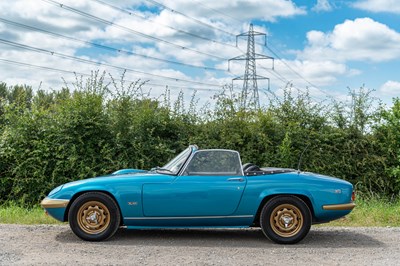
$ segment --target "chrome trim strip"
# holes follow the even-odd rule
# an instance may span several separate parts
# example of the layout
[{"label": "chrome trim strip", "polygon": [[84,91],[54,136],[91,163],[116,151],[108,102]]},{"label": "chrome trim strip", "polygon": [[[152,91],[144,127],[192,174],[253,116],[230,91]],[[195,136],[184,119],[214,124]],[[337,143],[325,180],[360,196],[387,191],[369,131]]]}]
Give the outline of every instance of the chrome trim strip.
[{"label": "chrome trim strip", "polygon": [[48,208],[63,208],[67,206],[69,202],[69,200],[63,199],[52,199],[47,197],[43,199],[41,203],[40,203],[42,207],[47,209]]},{"label": "chrome trim strip", "polygon": [[182,217],[126,217],[123,219],[134,220],[175,220],[182,219],[215,219],[234,218],[252,218],[255,216],[251,215],[239,215],[237,216],[202,216]]},{"label": "chrome trim strip", "polygon": [[356,204],[352,202],[350,203],[342,204],[328,205],[324,205],[321,207],[325,210],[352,210],[356,205]]}]

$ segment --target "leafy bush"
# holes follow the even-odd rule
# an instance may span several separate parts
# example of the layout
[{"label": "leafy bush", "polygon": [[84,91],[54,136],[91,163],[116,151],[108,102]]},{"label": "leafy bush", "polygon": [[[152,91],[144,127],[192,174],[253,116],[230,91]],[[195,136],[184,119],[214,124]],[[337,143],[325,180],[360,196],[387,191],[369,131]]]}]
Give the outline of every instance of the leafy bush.
[{"label": "leafy bush", "polygon": [[203,148],[224,148],[238,150],[241,154],[243,162],[252,162],[261,166],[271,166],[295,168],[336,176],[351,181],[362,194],[394,197],[400,194],[400,100],[395,98],[393,108],[386,109],[378,105],[365,88],[350,92],[352,100],[350,105],[342,102],[322,103],[315,102],[307,93],[300,93],[287,86],[283,99],[274,98],[260,110],[244,110],[240,104],[240,95],[235,95],[229,87],[215,96],[215,106],[198,109],[195,94],[187,110],[184,104],[182,91],[175,102],[171,102],[167,90],[163,101],[150,98],[143,90],[145,83],[139,80],[127,85],[123,79],[106,83],[106,75],[95,72],[87,81],[79,78],[72,84],[54,92],[40,91],[34,93],[29,86],[17,86],[9,87],[4,83],[0,83],[0,202],[12,201],[30,206],[37,203],[55,186],[70,181],[107,174],[121,168],[136,168],[147,169],[164,164],[190,143],[197,144]]}]

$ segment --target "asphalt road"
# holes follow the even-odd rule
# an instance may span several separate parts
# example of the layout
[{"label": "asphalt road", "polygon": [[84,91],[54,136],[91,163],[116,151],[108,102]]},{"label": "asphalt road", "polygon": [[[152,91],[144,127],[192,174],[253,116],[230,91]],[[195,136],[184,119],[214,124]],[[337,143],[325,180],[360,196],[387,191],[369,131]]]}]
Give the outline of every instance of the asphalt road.
[{"label": "asphalt road", "polygon": [[204,229],[182,230],[130,230],[120,229],[114,237],[107,241],[96,243],[86,242],[79,239],[72,233],[67,225],[47,225],[33,226],[0,224],[0,265],[281,265],[400,265],[400,228],[351,228],[329,227],[313,227],[307,237],[297,245],[277,245],[265,238],[259,229],[232,229],[208,230]]}]

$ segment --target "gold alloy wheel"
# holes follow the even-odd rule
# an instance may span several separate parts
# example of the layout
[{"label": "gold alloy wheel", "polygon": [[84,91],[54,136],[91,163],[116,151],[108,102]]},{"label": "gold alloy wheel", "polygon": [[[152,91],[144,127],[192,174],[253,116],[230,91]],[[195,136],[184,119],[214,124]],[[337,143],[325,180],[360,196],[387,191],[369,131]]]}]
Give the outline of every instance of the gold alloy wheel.
[{"label": "gold alloy wheel", "polygon": [[291,237],[295,235],[300,231],[303,226],[304,219],[302,214],[300,210],[295,206],[291,204],[281,204],[275,208],[272,212],[270,217],[270,221],[271,227],[274,232],[281,237]]},{"label": "gold alloy wheel", "polygon": [[77,219],[79,227],[85,232],[89,234],[98,234],[106,230],[110,223],[110,213],[107,207],[102,203],[98,201],[90,201],[83,204],[79,209],[77,213]]}]

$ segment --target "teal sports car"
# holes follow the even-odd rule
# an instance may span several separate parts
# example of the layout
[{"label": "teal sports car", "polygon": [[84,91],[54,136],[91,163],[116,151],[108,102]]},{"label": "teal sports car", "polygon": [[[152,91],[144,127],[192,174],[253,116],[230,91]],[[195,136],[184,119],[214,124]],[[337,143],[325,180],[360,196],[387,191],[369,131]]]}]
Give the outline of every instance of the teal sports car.
[{"label": "teal sports car", "polygon": [[68,221],[73,232],[81,239],[91,241],[99,241],[109,239],[121,226],[131,229],[160,228],[183,228],[204,227],[208,228],[227,227],[261,227],[263,233],[272,241],[282,244],[292,244],[301,241],[308,233],[312,224],[328,222],[347,215],[355,207],[353,187],[349,182],[332,177],[285,168],[262,168],[250,163],[242,164],[238,151],[222,149],[198,149],[196,145],[191,145],[163,167],[157,167],[150,170],[123,169],[106,176],[93,178],[67,183],[52,190],[41,204],[48,214],[62,222]]}]

